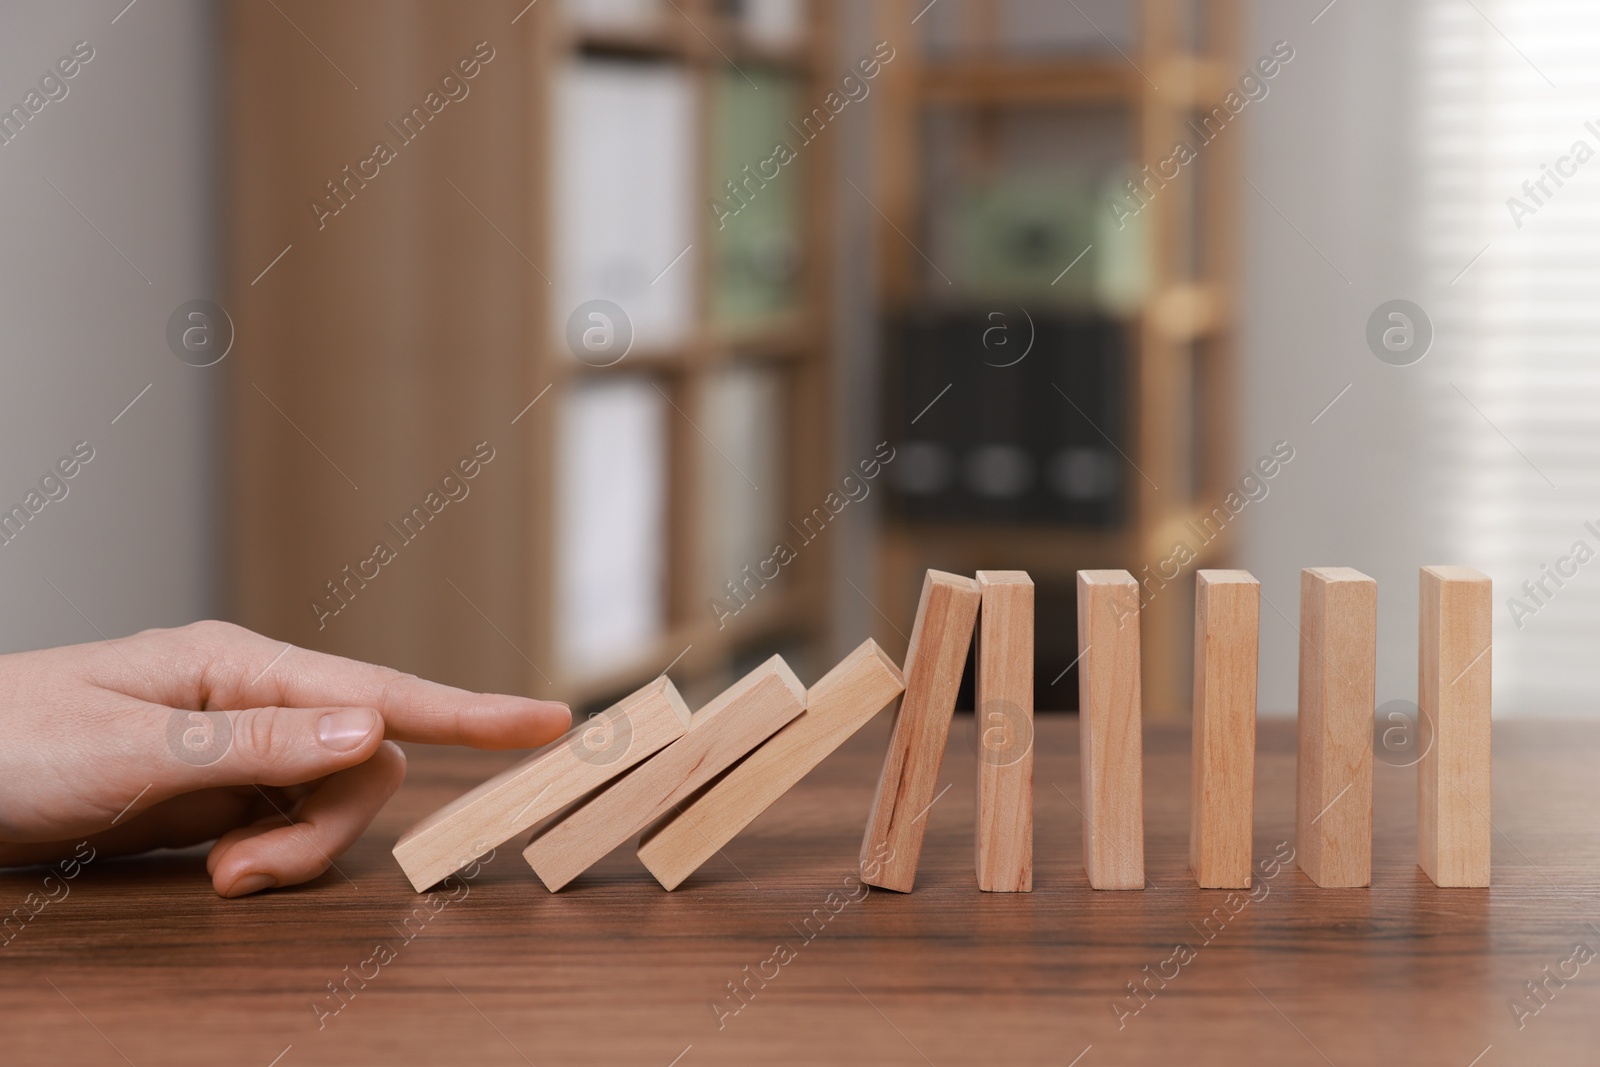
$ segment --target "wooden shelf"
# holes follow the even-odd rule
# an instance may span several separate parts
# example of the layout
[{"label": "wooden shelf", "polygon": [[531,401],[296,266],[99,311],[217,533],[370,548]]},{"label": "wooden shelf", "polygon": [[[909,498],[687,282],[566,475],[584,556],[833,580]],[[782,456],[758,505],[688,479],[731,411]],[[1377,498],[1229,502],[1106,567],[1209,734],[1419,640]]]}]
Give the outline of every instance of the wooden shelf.
[{"label": "wooden shelf", "polygon": [[681,623],[650,644],[649,649],[605,670],[560,675],[559,688],[574,705],[596,704],[624,695],[658,676],[671,663],[669,674],[677,681],[727,669],[729,651],[769,641],[788,634],[805,635],[817,621],[815,600],[796,592],[774,593],[754,602],[723,629],[710,620]]},{"label": "wooden shelf", "polygon": [[672,24],[675,20],[665,20],[655,27],[577,27],[572,30],[570,47],[573,52],[591,56],[636,59],[686,60],[693,51],[687,37],[688,27],[674,28]]},{"label": "wooden shelf", "polygon": [[[782,365],[776,451],[784,482],[776,524],[822,500],[836,476],[827,442],[814,434],[831,420],[832,136],[806,148],[806,165],[787,172],[799,213],[794,312],[729,330],[715,319],[716,225],[703,200],[715,186],[718,92],[732,67],[788,73],[805,100],[820,99],[835,85],[833,0],[813,0],[800,46],[780,49],[746,39],[716,13],[715,0],[676,0],[656,26],[607,30],[568,23],[560,0],[532,4],[495,40],[496,58],[482,64],[486,97],[443,114],[424,154],[379,184],[389,194],[361,193],[320,238],[308,223],[303,191],[319,191],[334,174],[325,147],[371,144],[371,118],[352,100],[328,101],[296,74],[303,42],[283,20],[318,25],[334,51],[368,55],[378,97],[407,100],[457,61],[461,26],[510,18],[489,0],[393,9],[377,0],[318,7],[313,0],[279,0],[285,9],[229,4],[226,70],[230,313],[257,344],[230,382],[230,613],[241,622],[299,645],[385,663],[462,686],[589,703],[645,682],[691,645],[671,674],[685,689],[702,689],[766,643],[824,647],[830,546],[812,545],[784,569],[790,592],[776,584],[721,629],[705,599],[730,575],[714,574],[718,499],[708,482],[704,433],[718,374],[733,365]],[[567,352],[557,290],[527,264],[557,271],[559,82],[581,58],[678,72],[691,106],[685,130],[690,169],[681,203],[697,254],[676,270],[693,270],[686,336],[671,345],[637,346],[613,366],[593,367]],[[651,376],[671,398],[660,448],[667,474],[659,641],[602,671],[562,672],[559,606],[562,413],[576,386]],[[497,454],[465,496],[323,630],[307,600],[328,595],[343,566],[364,559],[392,521],[485,439]],[[256,286],[262,264],[293,240],[297,252]],[[317,115],[309,137],[292,116]],[[366,41],[378,23],[390,31]]]},{"label": "wooden shelf", "polygon": [[766,358],[787,357],[808,349],[816,343],[816,331],[803,314],[793,313],[756,323],[717,330],[714,346],[717,351],[728,356],[757,355]]},{"label": "wooden shelf", "polygon": [[923,65],[917,90],[927,104],[984,105],[1087,105],[1113,103],[1137,104],[1143,81],[1125,61],[1115,58],[1111,60],[1092,60],[1069,64],[1037,60],[977,59],[943,60]]},{"label": "wooden shelf", "polygon": [[[1188,522],[1222,499],[1240,473],[1233,470],[1233,335],[1237,242],[1238,138],[1223,138],[1205,148],[1205,180],[1188,195],[1157,196],[1141,212],[1147,279],[1146,296],[1128,321],[1129,436],[1123,447],[1143,478],[1129,478],[1127,522],[1121,530],[1093,532],[1065,528],[888,522],[883,529],[877,601],[889,605],[892,629],[903,631],[922,567],[1021,567],[1043,577],[1064,578],[1080,567],[1124,567],[1139,576],[1169,559]],[[1082,55],[1051,58],[1005,56],[997,48],[1000,0],[966,0],[960,31],[966,39],[953,58],[921,56],[914,37],[884,76],[875,202],[887,217],[880,229],[881,301],[891,315],[930,304],[915,248],[927,215],[922,119],[935,109],[968,108],[954,164],[964,176],[985,175],[1000,159],[999,118],[1006,109],[1121,107],[1129,113],[1126,159],[1136,169],[1167,157],[1195,111],[1220,103],[1239,67],[1231,55],[1194,54],[1183,45],[1171,0],[1138,0],[1139,39],[1128,56]],[[1152,717],[1186,715],[1190,698],[1185,670],[1192,651],[1192,605],[1172,595],[1154,598],[1143,616],[1145,711]],[[1240,41],[1239,0],[1216,0],[1206,6],[1208,40]],[[1204,545],[1180,573],[1228,562],[1231,527]],[[908,0],[885,0],[880,33],[888,33],[916,14]],[[1195,441],[1205,441],[1203,469],[1195,472]],[[1192,169],[1182,177],[1193,186],[1198,176]]]}]

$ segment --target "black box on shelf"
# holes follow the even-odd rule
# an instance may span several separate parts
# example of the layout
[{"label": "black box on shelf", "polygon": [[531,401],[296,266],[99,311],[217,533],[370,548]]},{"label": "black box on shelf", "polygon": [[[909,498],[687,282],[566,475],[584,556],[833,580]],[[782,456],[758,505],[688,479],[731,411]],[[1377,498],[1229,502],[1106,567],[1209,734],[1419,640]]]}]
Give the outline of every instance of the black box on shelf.
[{"label": "black box on shelf", "polygon": [[1124,520],[1126,490],[1135,473],[1128,458],[1124,324],[1112,318],[1031,313],[1020,306],[912,312],[891,326],[886,380],[887,436],[897,453],[888,470],[893,512],[909,520],[1006,523],[1056,523],[1098,528],[1116,527]]}]

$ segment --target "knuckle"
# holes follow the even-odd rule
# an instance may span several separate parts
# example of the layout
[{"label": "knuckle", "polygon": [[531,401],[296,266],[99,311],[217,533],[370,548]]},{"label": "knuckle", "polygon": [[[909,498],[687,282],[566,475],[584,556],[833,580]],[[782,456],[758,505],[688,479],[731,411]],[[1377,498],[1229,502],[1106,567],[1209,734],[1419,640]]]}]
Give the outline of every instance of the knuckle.
[{"label": "knuckle", "polygon": [[214,619],[207,619],[194,622],[166,632],[180,637],[185,644],[213,652],[220,650],[241,633],[243,629],[234,624]]},{"label": "knuckle", "polygon": [[237,712],[233,726],[233,742],[235,750],[242,756],[253,762],[265,762],[284,754],[291,740],[287,735],[284,716],[280,715],[278,708],[259,708]]}]

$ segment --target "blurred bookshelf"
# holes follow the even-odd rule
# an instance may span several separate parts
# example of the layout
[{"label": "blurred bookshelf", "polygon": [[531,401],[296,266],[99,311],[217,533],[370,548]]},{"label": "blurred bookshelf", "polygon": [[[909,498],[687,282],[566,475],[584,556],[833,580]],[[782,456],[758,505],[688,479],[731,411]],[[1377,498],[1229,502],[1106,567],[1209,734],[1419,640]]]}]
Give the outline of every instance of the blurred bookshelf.
[{"label": "blurred bookshelf", "polygon": [[[885,73],[872,200],[883,215],[879,287],[885,316],[885,431],[898,450],[879,556],[877,602],[889,608],[892,625],[907,632],[923,569],[1025,568],[1040,587],[1036,703],[1041,709],[1077,707],[1074,575],[1079,568],[1127,568],[1139,578],[1156,573],[1188,522],[1220,501],[1234,478],[1232,301],[1235,293],[1239,130],[1225,130],[1149,196],[1130,201],[1128,183],[1172,153],[1187,121],[1219,102],[1238,73],[1230,51],[1240,38],[1237,0],[1085,0],[1069,5],[1035,0],[889,0],[878,8],[881,37],[915,22],[917,31]],[[1230,540],[1226,529],[1149,597],[1142,616],[1144,709],[1150,718],[1182,717],[1189,711],[1194,569],[1226,565]]]},{"label": "blurred bookshelf", "polygon": [[[483,289],[458,303],[428,295],[435,349],[416,348],[395,387],[413,409],[465,390],[449,407],[448,428],[431,419],[420,432],[432,453],[487,426],[508,460],[515,502],[449,524],[432,556],[418,552],[398,603],[329,634],[310,627],[303,594],[338,525],[286,531],[271,488],[286,463],[326,482],[315,455],[269,454],[282,437],[244,381],[235,382],[234,601],[238,618],[297,642],[479,685],[496,684],[594,709],[667,669],[692,704],[716,692],[752,661],[781,649],[805,672],[827,616],[826,543],[804,549],[773,578],[749,575],[771,556],[786,521],[825,493],[830,449],[814,428],[828,425],[829,137],[808,144],[772,178],[749,180],[747,167],[766,160],[803,103],[826,92],[833,46],[831,0],[545,0],[518,13],[501,5],[357,4],[336,13],[289,5],[295,20],[386,27],[362,47],[366,67],[427,70],[418,50],[462,51],[485,24],[505,59],[486,68],[502,79],[492,103],[481,84],[404,180],[459,221],[444,236],[419,212],[353,221],[372,230],[358,257],[370,273],[374,262],[451,247]],[[254,253],[282,231],[241,198],[264,183],[303,187],[315,168],[258,131],[276,120],[259,101],[296,95],[273,9],[237,5],[229,38],[243,60],[233,75],[232,145],[236,235],[235,300],[248,322],[381,318],[394,313],[395,289],[342,285],[339,256],[305,257],[292,292],[249,285]],[[251,379],[275,403],[341,443],[329,453],[370,469],[403,449],[396,409],[329,407],[337,340],[308,328]],[[358,507],[331,487],[328,505],[346,519]]]}]

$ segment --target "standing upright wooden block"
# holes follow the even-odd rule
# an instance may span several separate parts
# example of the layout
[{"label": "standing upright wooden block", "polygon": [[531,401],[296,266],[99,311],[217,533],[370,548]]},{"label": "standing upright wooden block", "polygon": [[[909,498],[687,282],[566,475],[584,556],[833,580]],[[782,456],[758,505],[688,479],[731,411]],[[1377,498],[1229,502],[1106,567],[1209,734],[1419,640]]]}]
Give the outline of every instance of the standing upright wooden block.
[{"label": "standing upright wooden block", "polygon": [[1253,823],[1253,800],[1260,591],[1259,581],[1244,570],[1199,570],[1196,577],[1190,848],[1190,862],[1200,888],[1248,888],[1251,883]]},{"label": "standing upright wooden block", "polygon": [[[1435,884],[1442,887],[1481,887],[1490,885],[1491,822],[1491,693],[1492,589],[1490,577],[1470,567],[1432,566],[1420,570],[1419,715],[1431,725],[1432,742],[1418,764],[1418,863]],[[1428,732],[1419,720],[1422,743],[1427,743]]]},{"label": "standing upright wooden block", "polygon": [[975,724],[978,754],[976,805],[976,870],[979,890],[997,892],[1031,892],[1033,841],[1034,583],[1024,571],[978,571],[976,577],[982,594],[978,628]]},{"label": "standing upright wooden block", "polygon": [[1079,706],[1084,862],[1091,888],[1105,890],[1132,890],[1144,888],[1140,615],[1140,587],[1126,570],[1085,570],[1077,574],[1077,616],[1080,702]]},{"label": "standing upright wooden block", "polygon": [[911,892],[963,671],[981,598],[978,582],[966,577],[929,569],[925,577],[904,666],[905,691],[896,716],[860,854],[863,882],[902,892]]},{"label": "standing upright wooden block", "polygon": [[684,800],[803,711],[806,691],[780,656],[772,657],[692,715],[687,733],[633,771],[533,838],[522,854],[553,893]]},{"label": "standing upright wooden block", "polygon": [[1372,824],[1373,728],[1375,704],[1376,624],[1376,582],[1352,568],[1303,569],[1301,585],[1296,833],[1298,865],[1320,887],[1364,887],[1370,884]]},{"label": "standing upright wooden block", "polygon": [[670,680],[663,675],[593,718],[574,727],[566,736],[451,802],[406,830],[392,850],[411,883],[419,892],[538,823],[683,736],[690,724],[690,713]]},{"label": "standing upright wooden block", "polygon": [[696,797],[670,812],[644,833],[638,848],[639,858],[666,889],[674,889],[832,752],[901,694],[904,688],[899,667],[869,638],[807,691],[805,711]]}]

